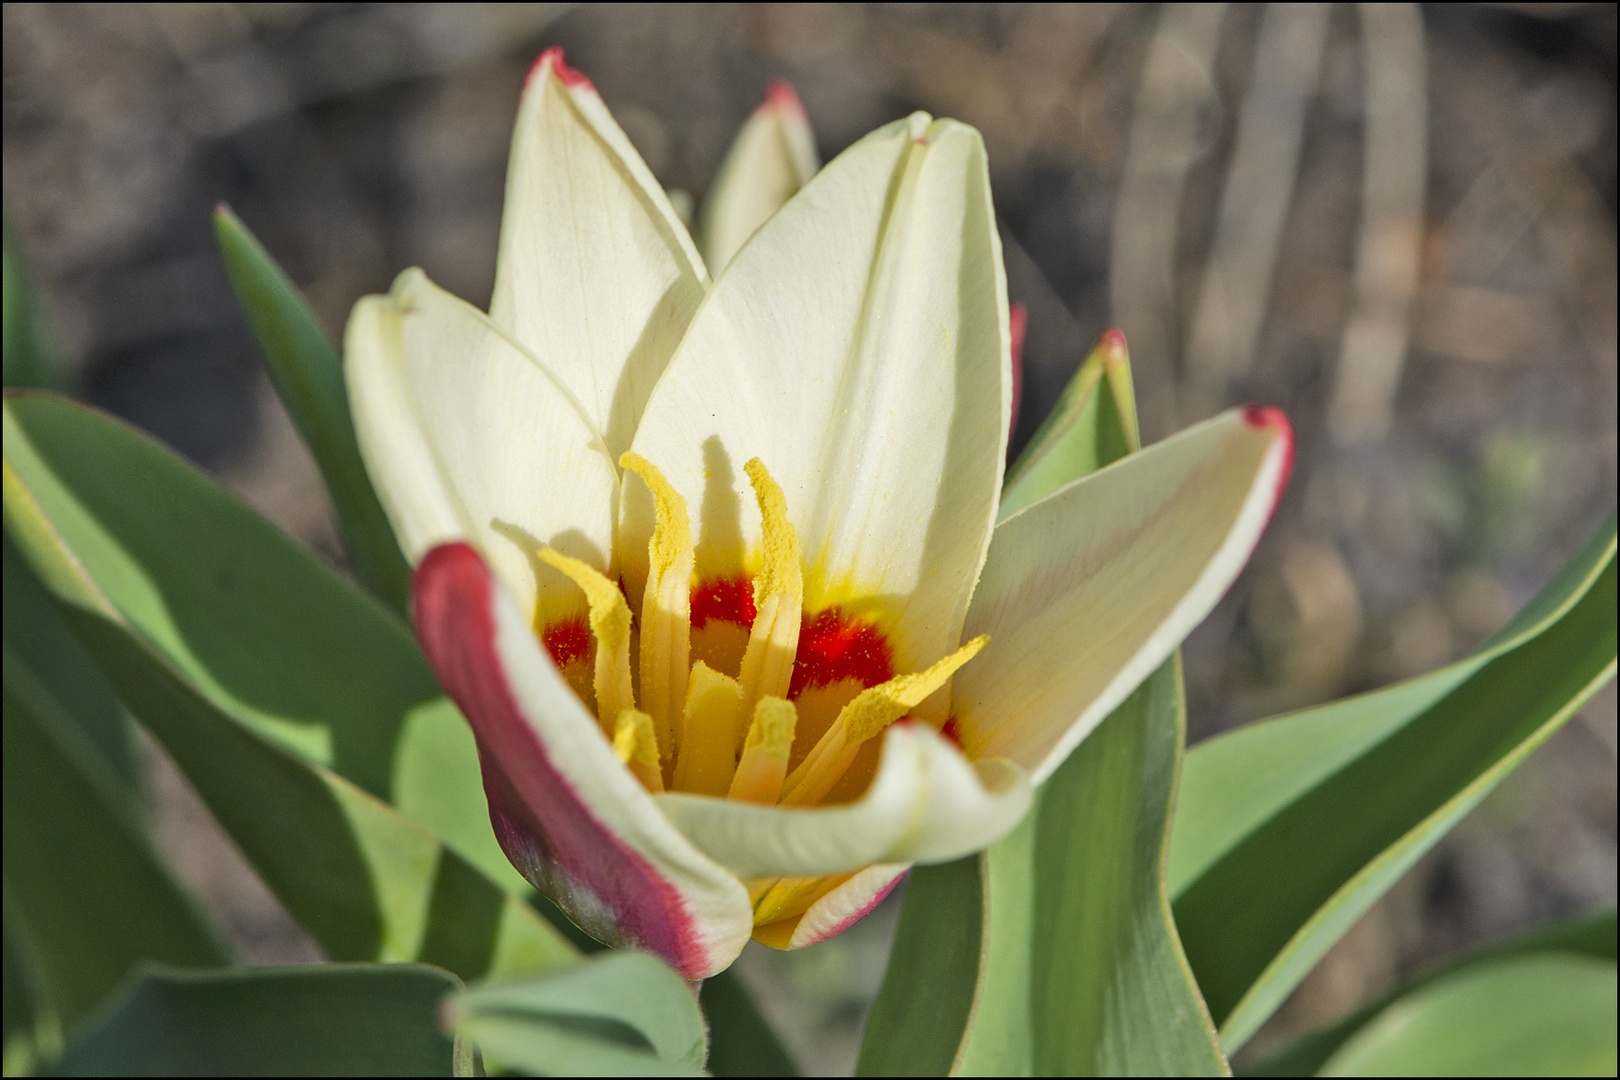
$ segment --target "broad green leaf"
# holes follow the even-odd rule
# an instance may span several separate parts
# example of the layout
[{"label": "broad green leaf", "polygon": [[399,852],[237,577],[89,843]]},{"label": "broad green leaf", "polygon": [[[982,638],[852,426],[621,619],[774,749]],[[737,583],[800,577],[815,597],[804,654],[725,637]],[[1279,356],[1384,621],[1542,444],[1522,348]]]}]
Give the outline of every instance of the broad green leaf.
[{"label": "broad green leaf", "polygon": [[[370,755],[379,751],[403,758],[413,751],[388,745],[422,713],[397,716],[412,691],[435,693],[399,624],[149,439],[88,409],[52,397],[8,398],[5,414],[5,504],[7,525],[56,599],[65,620],[128,707],[162,743],[269,886],[335,960],[427,960],[468,976],[543,968],[571,961],[575,953],[528,904],[459,851],[340,773],[346,763],[385,783]],[[459,766],[452,754],[440,762],[447,771]]]},{"label": "broad green leaf", "polygon": [[1568,955],[1592,957],[1612,962],[1616,960],[1616,911],[1611,908],[1598,914],[1565,921],[1485,948],[1462,957],[1395,988],[1333,1024],[1307,1034],[1262,1061],[1241,1070],[1241,1075],[1286,1077],[1312,1075],[1355,1033],[1395,1002],[1461,970],[1509,958],[1533,955]]},{"label": "broad green leaf", "polygon": [[458,1058],[453,1041],[439,1030],[436,1020],[440,1001],[460,986],[454,976],[429,966],[328,964],[203,974],[153,970],[140,974],[69,1046],[52,1074],[67,1076],[228,1076],[251,1075],[365,1076],[428,1076],[471,1075],[470,1061]]},{"label": "broad green leaf", "polygon": [[[155,856],[144,833],[130,762],[126,720],[103,680],[84,656],[8,542],[4,546],[4,874],[8,1041],[17,1032],[12,995],[21,990],[17,1005],[28,1004],[30,1027],[70,1028],[117,987],[132,966],[146,959],[191,967],[225,964],[227,958],[210,929]],[[53,1033],[41,1031],[44,1054],[52,1054]]]},{"label": "broad green leaf", "polygon": [[[945,1074],[1222,1074],[1227,1067],[1177,941],[1164,882],[1164,851],[1185,726],[1178,661],[1172,660],[1153,675],[1084,741],[1039,792],[1034,810],[1015,831],[977,858],[913,869],[888,971],[869,1021],[858,1070],[861,1075]],[[1094,350],[1017,468],[1001,509],[1003,516],[1122,456],[1138,445],[1128,366],[1121,342],[1110,335]]]},{"label": "broad green leaf", "polygon": [[[147,437],[97,412],[47,395],[21,394],[6,404],[7,520],[48,587],[62,600],[110,616],[163,658],[188,685],[220,711],[307,760],[322,765],[419,821],[493,879],[525,895],[529,888],[504,857],[491,830],[471,730],[443,694],[405,625],[184,461]],[[13,484],[27,497],[12,499]]]},{"label": "broad green leaf", "polygon": [[1323,1066],[1318,1076],[1614,1076],[1617,1065],[1615,962],[1562,954],[1534,954],[1482,963],[1453,973],[1397,1001],[1353,1035]]},{"label": "broad green leaf", "polygon": [[1129,361],[1124,339],[1117,330],[1110,330],[1098,340],[1007,476],[997,516],[1003,519],[1063,486],[1090,473],[1140,447]]},{"label": "broad green leaf", "polygon": [[1455,823],[1614,674],[1616,651],[1615,523],[1612,515],[1596,537],[1506,630],[1468,659],[1406,683],[1240,729],[1203,744],[1189,754],[1170,857],[1172,892],[1182,940],[1229,1053],[1244,1042],[1350,925]]},{"label": "broad green leaf", "polygon": [[733,968],[703,980],[699,1001],[709,1028],[709,1052],[707,1068],[716,1077],[787,1077],[801,1075],[792,1058]]},{"label": "broad green leaf", "polygon": [[316,461],[331,496],[348,552],[363,582],[397,611],[406,611],[410,573],[362,463],[351,417],[339,355],[296,287],[240,220],[222,204],[214,214],[216,236],[229,276],[250,326],[265,355],[267,369],[282,400]]},{"label": "broad green leaf", "polygon": [[706,1050],[703,1020],[692,988],[678,973],[648,953],[606,952],[561,972],[476,985],[455,997],[447,1012],[457,1035],[479,1047],[486,1057],[518,1069],[554,1075],[700,1075]]},{"label": "broad green leaf", "polygon": [[33,387],[49,389],[66,389],[67,378],[54,360],[43,333],[38,307],[27,266],[11,217],[8,211],[4,217],[3,268],[3,382],[6,387]]}]

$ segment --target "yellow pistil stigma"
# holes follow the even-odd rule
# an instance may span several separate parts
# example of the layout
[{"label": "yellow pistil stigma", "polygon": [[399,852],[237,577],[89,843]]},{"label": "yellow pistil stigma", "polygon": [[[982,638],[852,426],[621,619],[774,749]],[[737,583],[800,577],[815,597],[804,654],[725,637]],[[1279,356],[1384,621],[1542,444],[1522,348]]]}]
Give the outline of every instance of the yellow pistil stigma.
[{"label": "yellow pistil stigma", "polygon": [[651,717],[646,713],[633,709],[623,709],[618,713],[613,741],[615,753],[649,792],[662,792],[663,785],[658,748]]},{"label": "yellow pistil stigma", "polygon": [[778,697],[766,696],[756,706],[744,749],[728,794],[729,798],[765,804],[774,804],[779,796],[784,782],[797,721],[797,711],[792,702]]},{"label": "yellow pistil stigma", "polygon": [[863,743],[903,716],[946,683],[956,670],[977,654],[989,640],[988,635],[980,635],[923,671],[897,677],[863,691],[847,704],[832,725],[800,765],[785,781],[782,805],[814,805],[822,800],[849,767]]},{"label": "yellow pistil stigma", "polygon": [[686,696],[690,657],[690,592],[695,559],[687,502],[652,463],[632,451],[621,455],[620,466],[640,477],[655,497],[655,527],[649,543],[649,570],[642,603],[639,650],[641,704],[654,719],[661,745],[675,750],[680,745],[680,715]]},{"label": "yellow pistil stigma", "polygon": [[635,703],[629,661],[631,618],[629,608],[617,585],[589,564],[546,547],[539,552],[539,558],[574,581],[585,593],[589,610],[589,622],[597,643],[594,676],[599,721],[609,738],[616,738],[617,719],[622,711],[634,709]]},{"label": "yellow pistil stigma", "polygon": [[757,702],[766,696],[785,697],[791,681],[801,624],[803,595],[803,576],[797,535],[788,517],[785,495],[757,456],[743,466],[754,489],[762,520],[762,567],[754,582],[755,617],[738,679],[743,690],[744,715],[750,715]]},{"label": "yellow pistil stigma", "polygon": [[736,680],[714,671],[700,661],[692,664],[683,714],[684,725],[674,773],[674,790],[724,797],[730,787],[737,762],[737,752],[742,734],[741,690]]}]

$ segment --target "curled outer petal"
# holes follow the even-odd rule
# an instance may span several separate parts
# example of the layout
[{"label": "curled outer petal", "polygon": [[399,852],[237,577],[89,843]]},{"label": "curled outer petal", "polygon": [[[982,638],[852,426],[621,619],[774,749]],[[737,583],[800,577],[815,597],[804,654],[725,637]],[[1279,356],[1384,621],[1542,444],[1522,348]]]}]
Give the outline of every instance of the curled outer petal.
[{"label": "curled outer petal", "polygon": [[730,965],[753,930],[749,896],[736,877],[698,850],[671,825],[623,763],[543,651],[526,619],[498,584],[475,549],[461,542],[437,546],[423,558],[413,581],[413,622],[428,660],[475,730],[494,830],[513,865],[582,927],[606,943],[644,948],[661,956],[690,980],[704,978]]}]

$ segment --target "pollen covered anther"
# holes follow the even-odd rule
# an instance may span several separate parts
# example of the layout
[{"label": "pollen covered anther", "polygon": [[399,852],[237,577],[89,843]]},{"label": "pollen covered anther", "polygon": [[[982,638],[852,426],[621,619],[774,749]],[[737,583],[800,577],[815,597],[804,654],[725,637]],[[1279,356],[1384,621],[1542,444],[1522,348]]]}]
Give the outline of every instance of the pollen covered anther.
[{"label": "pollen covered anther", "polygon": [[833,724],[800,765],[787,779],[781,801],[782,805],[814,805],[820,802],[849,768],[863,743],[881,732],[946,683],[952,674],[981,650],[988,641],[988,635],[980,635],[923,671],[896,677],[882,684],[864,690],[845,706]]},{"label": "pollen covered anther", "polygon": [[622,709],[617,716],[613,744],[616,754],[649,792],[662,792],[663,786],[658,749],[651,718],[648,714],[634,709]]},{"label": "pollen covered anther", "polygon": [[728,798],[773,805],[779,797],[786,774],[797,722],[797,711],[792,702],[781,698],[768,696],[761,699],[756,706],[742,755],[728,794]]},{"label": "pollen covered anther", "polygon": [[639,476],[653,494],[655,505],[655,527],[649,543],[649,569],[641,608],[639,655],[641,704],[653,718],[661,745],[675,754],[681,743],[681,712],[686,698],[691,648],[691,582],[694,565],[693,542],[686,499],[678,493],[658,469],[638,454],[627,451],[620,459],[621,466]]},{"label": "pollen covered anther", "polygon": [[743,466],[754,488],[762,520],[762,567],[754,582],[755,616],[738,681],[742,687],[744,716],[751,716],[756,703],[765,696],[786,697],[789,691],[800,632],[803,597],[803,576],[797,535],[788,517],[785,495],[757,456]]},{"label": "pollen covered anther", "polygon": [[573,580],[585,593],[589,610],[589,623],[597,643],[593,684],[597,701],[598,717],[605,734],[615,739],[617,722],[621,711],[634,709],[635,703],[629,660],[631,617],[628,606],[617,585],[589,564],[546,547],[539,552],[539,559]]}]

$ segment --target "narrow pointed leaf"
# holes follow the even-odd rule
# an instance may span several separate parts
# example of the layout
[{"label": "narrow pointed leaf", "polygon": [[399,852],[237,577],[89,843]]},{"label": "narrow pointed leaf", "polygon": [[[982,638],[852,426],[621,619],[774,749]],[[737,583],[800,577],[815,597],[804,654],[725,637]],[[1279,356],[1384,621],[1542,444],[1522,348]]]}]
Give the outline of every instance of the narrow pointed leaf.
[{"label": "narrow pointed leaf", "polygon": [[[7,541],[5,554],[4,735],[4,876],[8,946],[29,954],[16,965],[35,1008],[70,1029],[116,987],[135,964],[148,960],[188,966],[218,966],[228,960],[212,931],[154,854],[141,826],[126,746],[115,741],[126,723],[104,682],[83,656]],[[54,658],[37,647],[50,642],[64,652]]]},{"label": "narrow pointed leaf", "polygon": [[[1163,858],[1184,733],[1184,711],[1177,659],[1170,660],[1106,718],[1039,790],[1035,809],[1017,829],[977,858],[913,870],[892,956],[862,1047],[859,1074],[1043,1075],[1220,1074],[1227,1069],[1176,937],[1163,876]],[[1082,371],[1066,396],[1071,412],[1062,424],[1043,429],[1060,461],[1007,491],[1029,503],[1127,453],[1137,444],[1128,369],[1099,396],[1097,386],[1107,373],[1094,351],[1090,375]]]},{"label": "narrow pointed leaf", "polygon": [[458,995],[447,1010],[457,1035],[477,1045],[487,1058],[518,1069],[556,1075],[701,1075],[706,1046],[703,1019],[690,986],[678,973],[647,953],[608,952],[559,973],[480,984]]},{"label": "narrow pointed leaf", "polygon": [[455,1044],[436,1025],[438,1002],[459,987],[458,980],[443,970],[419,965],[322,965],[199,974],[154,969],[140,975],[69,1047],[52,1074],[66,1076],[224,1076],[255,1075],[394,1076],[471,1075],[469,1059],[458,1060]]},{"label": "narrow pointed leaf", "polygon": [[4,216],[3,268],[3,380],[6,387],[31,387],[66,391],[68,380],[55,359],[43,333],[38,304],[25,258],[9,212]]},{"label": "narrow pointed leaf", "polygon": [[1535,954],[1479,964],[1453,973],[1391,1005],[1348,1040],[1319,1070],[1323,1076],[1607,1076],[1616,1073],[1616,963],[1571,955]]},{"label": "narrow pointed leaf", "polygon": [[1096,343],[1008,474],[997,516],[1002,520],[1072,481],[1086,475],[1140,447],[1128,353],[1122,333],[1110,329]]},{"label": "narrow pointed leaf", "polygon": [[1284,1077],[1314,1075],[1339,1048],[1371,1020],[1393,1004],[1458,971],[1508,958],[1553,955],[1581,956],[1614,962],[1616,958],[1616,911],[1612,908],[1596,914],[1566,921],[1477,950],[1396,987],[1326,1028],[1308,1033],[1262,1061],[1242,1070],[1240,1075]]},{"label": "narrow pointed leaf", "polygon": [[1612,515],[1592,541],[1518,618],[1476,654],[1439,671],[1375,692],[1243,728],[1202,745],[1189,756],[1169,862],[1176,917],[1188,954],[1229,1053],[1243,1043],[1356,919],[1506,775],[1569,718],[1614,674],[1616,651],[1615,519]]},{"label": "narrow pointed leaf", "polygon": [[801,1075],[787,1050],[734,968],[704,980],[700,994],[700,1004],[708,1025],[710,1042],[707,1069],[717,1077],[790,1077]]},{"label": "narrow pointed leaf", "polygon": [[396,610],[403,613],[408,595],[409,570],[370,482],[359,453],[338,353],[302,296],[283,271],[236,216],[221,205],[214,217],[216,235],[229,276],[250,326],[263,351],[267,368],[279,395],[315,459],[334,504],[346,549],[363,583]]},{"label": "narrow pointed leaf", "polygon": [[[35,395],[6,402],[6,519],[75,635],[131,710],[162,743],[268,885],[334,959],[428,959],[467,975],[542,968],[572,960],[573,950],[520,898],[468,857],[340,773],[346,765],[375,780],[374,746],[403,758],[439,751],[440,781],[455,784],[459,744],[444,742],[445,724],[456,716],[430,697],[394,714],[375,712],[379,678],[409,679],[410,667],[390,662],[389,633],[411,647],[396,623],[356,592],[339,593],[361,603],[359,610],[335,603],[323,569],[172,455],[137,433],[90,410],[58,399]],[[313,637],[341,628],[325,663],[295,647],[298,608]],[[296,687],[277,687],[275,663],[290,654],[308,666],[282,672]],[[361,718],[335,716],[334,707],[348,707]],[[249,632],[280,625],[266,640]],[[477,793],[476,763],[468,782]]]}]

